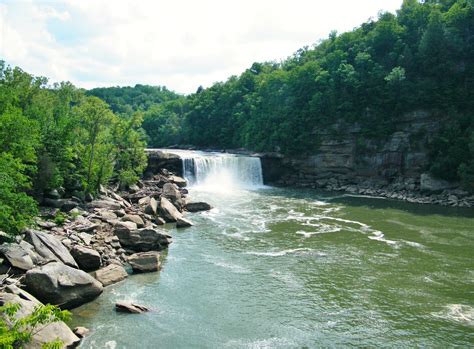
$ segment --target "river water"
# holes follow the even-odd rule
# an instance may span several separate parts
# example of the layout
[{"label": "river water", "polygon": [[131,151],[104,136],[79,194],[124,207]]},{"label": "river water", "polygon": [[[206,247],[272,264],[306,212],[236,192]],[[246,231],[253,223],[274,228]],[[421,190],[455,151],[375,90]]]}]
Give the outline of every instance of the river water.
[{"label": "river water", "polygon": [[[74,325],[82,325],[92,329],[92,334],[83,341],[82,348],[304,348],[327,347],[474,347],[474,210],[417,205],[382,199],[349,196],[307,190],[274,188],[259,186],[232,186],[233,180],[226,169],[224,180],[203,181],[189,190],[194,201],[204,200],[215,207],[209,212],[187,214],[196,226],[179,230],[166,226],[174,241],[163,257],[163,267],[160,273],[132,275],[124,282],[107,287],[100,298],[74,310]],[[114,303],[120,300],[132,301],[154,308],[151,312],[143,314],[122,314],[114,312]]]}]

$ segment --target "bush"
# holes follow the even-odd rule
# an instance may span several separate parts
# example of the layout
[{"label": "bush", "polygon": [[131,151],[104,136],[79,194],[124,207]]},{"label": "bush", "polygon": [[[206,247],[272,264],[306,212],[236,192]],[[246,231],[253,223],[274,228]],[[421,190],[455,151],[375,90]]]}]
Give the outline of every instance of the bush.
[{"label": "bush", "polygon": [[[10,349],[19,348],[30,342],[33,336],[37,331],[38,326],[61,321],[68,321],[71,316],[70,312],[61,310],[55,306],[51,305],[40,305],[36,307],[32,313],[22,318],[17,318],[16,314],[22,305],[18,304],[6,304],[0,307],[0,348]],[[43,349],[58,349],[62,348],[63,344],[60,340],[56,340],[42,345]]]}]

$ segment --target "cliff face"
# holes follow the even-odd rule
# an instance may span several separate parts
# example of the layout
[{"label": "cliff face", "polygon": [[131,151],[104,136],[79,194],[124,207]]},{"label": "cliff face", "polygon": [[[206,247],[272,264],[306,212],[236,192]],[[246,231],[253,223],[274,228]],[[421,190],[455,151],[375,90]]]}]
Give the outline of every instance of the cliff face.
[{"label": "cliff face", "polygon": [[458,183],[450,183],[432,178],[427,172],[429,167],[428,150],[426,146],[432,136],[437,134],[440,127],[440,118],[434,118],[427,112],[419,111],[402,116],[393,131],[387,136],[375,139],[367,137],[357,125],[336,125],[330,130],[318,130],[315,136],[321,140],[320,145],[315,154],[303,157],[281,157],[269,154],[262,157],[263,173],[266,182],[287,185],[294,185],[335,190],[344,190],[353,185],[365,188],[387,188],[394,191],[416,191],[437,192],[458,187]]},{"label": "cliff face", "polygon": [[429,163],[427,144],[438,132],[441,125],[440,121],[434,121],[429,113],[419,111],[402,116],[393,132],[382,138],[368,138],[357,125],[336,125],[333,130],[316,133],[320,140],[320,145],[315,154],[304,157],[285,157],[268,154],[261,156],[265,184],[271,184],[317,188],[334,191],[344,191],[349,193],[384,197],[408,201],[413,203],[434,204],[462,207],[474,207],[474,195],[460,187],[459,183],[452,183],[434,178],[428,173]]},{"label": "cliff face", "polygon": [[336,125],[333,130],[317,132],[317,136],[321,139],[320,145],[315,155],[302,158],[286,158],[282,160],[282,167],[288,169],[281,173],[280,182],[292,185],[296,184],[320,187],[325,187],[329,184],[359,184],[366,181],[387,185],[396,181],[406,182],[407,189],[412,190],[420,186],[420,176],[428,169],[428,155],[426,144],[439,128],[439,123],[433,121],[428,113],[422,111],[404,115],[400,120],[395,131],[387,137],[376,139],[365,137],[357,125]]}]

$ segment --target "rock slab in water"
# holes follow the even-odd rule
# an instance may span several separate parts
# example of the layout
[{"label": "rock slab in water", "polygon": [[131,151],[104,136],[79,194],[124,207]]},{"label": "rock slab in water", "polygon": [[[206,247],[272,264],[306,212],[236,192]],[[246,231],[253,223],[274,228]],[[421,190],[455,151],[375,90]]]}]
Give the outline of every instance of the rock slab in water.
[{"label": "rock slab in water", "polygon": [[182,218],[182,215],[178,210],[167,198],[163,197],[161,197],[160,204],[160,213],[163,218],[168,222],[176,222],[178,218]]},{"label": "rock slab in water", "polygon": [[115,306],[116,311],[120,312],[135,313],[135,314],[139,313],[148,312],[149,310],[147,307],[140,305],[132,303],[124,302],[117,302]]},{"label": "rock slab in water", "polygon": [[75,268],[78,268],[78,266],[70,253],[66,247],[57,238],[50,234],[47,234],[43,232],[30,229],[26,230],[25,240],[33,246],[35,250],[44,260],[49,261],[58,261]]},{"label": "rock slab in water", "polygon": [[209,204],[205,202],[189,202],[191,203],[187,203],[185,207],[187,211],[191,212],[195,212],[211,210],[212,208],[213,207]]},{"label": "rock slab in water", "polygon": [[[59,339],[64,345],[65,348],[73,347],[79,344],[80,340],[63,321],[42,325],[38,325],[36,328],[31,340],[28,344],[27,348],[42,348],[43,344]],[[15,315],[18,318],[22,318],[29,315],[34,311],[35,307],[42,304],[33,296],[23,290],[17,289],[18,294],[8,293],[0,293],[0,305],[3,305],[7,303],[17,303],[21,304],[21,307]]]},{"label": "rock slab in water", "polygon": [[179,228],[189,227],[194,225],[191,221],[182,217],[181,217],[177,219],[177,222],[176,227]]},{"label": "rock slab in water", "polygon": [[160,259],[159,261],[160,254],[157,252],[151,251],[153,252],[147,252],[137,253],[132,255],[128,257],[128,261],[132,268],[134,272],[153,272],[159,270],[160,266]]},{"label": "rock slab in water", "polygon": [[43,302],[58,305],[62,308],[67,309],[73,308],[92,300],[101,294],[103,290],[102,284],[84,271],[72,268],[59,262],[53,262],[40,267],[29,270],[26,274],[24,282],[28,290],[36,297]]},{"label": "rock slab in water", "polygon": [[73,332],[77,337],[82,338],[83,338],[90,332],[87,328],[80,326],[73,328]]},{"label": "rock slab in water", "polygon": [[101,257],[99,253],[95,250],[78,245],[76,245],[71,249],[71,253],[80,268],[87,271],[93,270],[97,270],[101,265]]},{"label": "rock slab in water", "polygon": [[128,273],[126,271],[121,265],[115,264],[112,264],[100,269],[95,272],[95,278],[100,282],[101,282],[104,287],[121,281],[128,277]]},{"label": "rock slab in water", "polygon": [[115,229],[115,235],[119,238],[121,245],[128,248],[138,252],[154,251],[161,250],[165,249],[170,243],[170,236],[162,233],[154,229],[144,228],[142,229],[137,229],[133,230],[125,229]]}]

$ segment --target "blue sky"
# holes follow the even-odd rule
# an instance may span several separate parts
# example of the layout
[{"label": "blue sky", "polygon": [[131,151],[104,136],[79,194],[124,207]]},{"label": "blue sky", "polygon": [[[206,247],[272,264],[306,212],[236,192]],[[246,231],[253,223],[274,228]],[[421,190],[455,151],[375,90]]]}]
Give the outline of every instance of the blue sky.
[{"label": "blue sky", "polygon": [[401,6],[402,0],[334,0],[330,1],[306,0],[242,0],[234,1],[202,0],[198,1],[186,0],[165,1],[155,0],[0,0],[0,57],[12,65],[16,65],[33,74],[49,77],[51,82],[67,80],[80,87],[89,88],[100,86],[134,85],[138,83],[156,85],[164,85],[177,92],[186,93],[194,92],[199,85],[208,86],[217,81],[226,80],[229,76],[239,74],[256,61],[283,60],[304,45],[310,46],[327,36],[332,29],[341,32],[350,30],[382,11],[393,12]]}]

